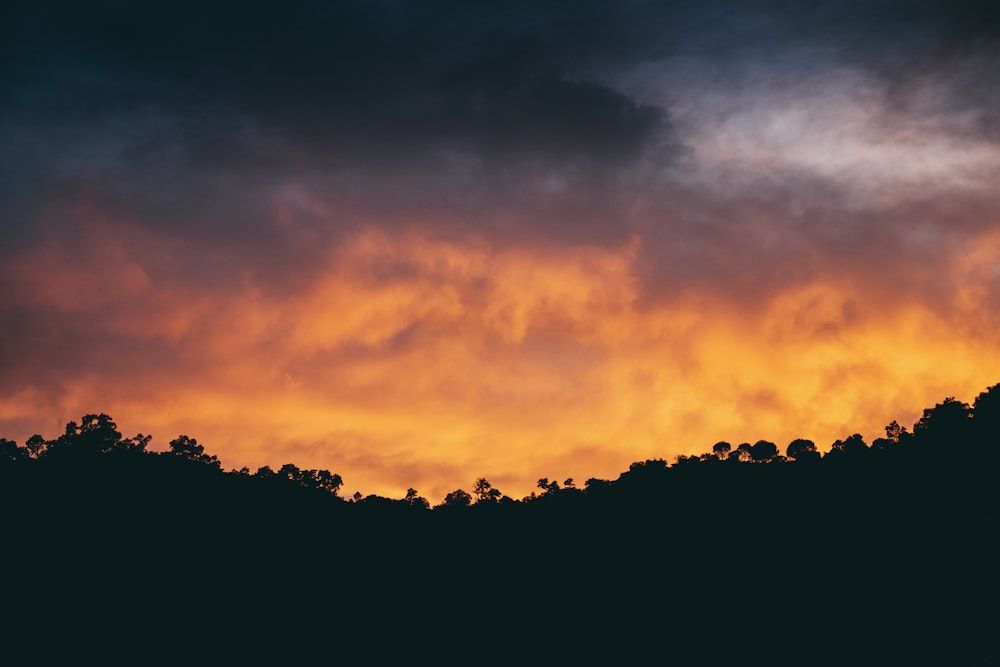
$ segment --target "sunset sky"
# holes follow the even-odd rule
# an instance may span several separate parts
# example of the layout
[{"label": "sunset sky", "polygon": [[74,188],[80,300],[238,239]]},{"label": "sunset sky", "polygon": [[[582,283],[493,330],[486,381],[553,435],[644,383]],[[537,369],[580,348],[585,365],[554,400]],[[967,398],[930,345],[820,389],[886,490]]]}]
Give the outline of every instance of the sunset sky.
[{"label": "sunset sky", "polygon": [[530,492],[538,478],[614,478],[632,461],[706,452],[717,441],[814,439],[821,450],[857,430],[870,442],[891,419],[910,427],[923,409],[950,395],[967,402],[1000,379],[1000,9],[988,0],[502,2],[347,0],[328,2],[238,3],[14,2],[0,10],[0,436],[23,441],[35,432],[51,438],[86,413],[109,413],[126,435],[152,432],[157,450],[181,433],[196,438],[228,468],[296,465],[341,473],[346,491],[401,497],[410,486],[434,501],[482,476],[515,498]]}]

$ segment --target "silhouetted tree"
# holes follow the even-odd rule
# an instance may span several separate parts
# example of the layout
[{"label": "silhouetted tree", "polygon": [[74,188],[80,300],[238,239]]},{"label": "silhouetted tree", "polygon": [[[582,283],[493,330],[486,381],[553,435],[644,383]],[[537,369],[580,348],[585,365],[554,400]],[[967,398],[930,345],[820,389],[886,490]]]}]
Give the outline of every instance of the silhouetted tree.
[{"label": "silhouetted tree", "polygon": [[719,460],[723,460],[727,458],[732,449],[731,443],[724,441],[719,441],[713,445],[712,452]]},{"label": "silhouetted tree", "polygon": [[307,471],[310,475],[312,487],[326,492],[335,496],[338,495],[339,490],[343,483],[341,476],[336,473],[331,473],[329,470],[323,469],[311,470]]},{"label": "silhouetted tree", "polygon": [[145,453],[149,444],[152,439],[152,435],[145,435],[140,433],[135,436],[122,440],[121,445],[126,451],[137,453]]},{"label": "silhouetted tree", "polygon": [[502,494],[498,489],[494,488],[490,482],[484,478],[478,478],[474,484],[474,492],[477,503],[484,503],[488,502],[493,503],[498,502]]},{"label": "silhouetted tree", "polygon": [[663,459],[648,459],[641,462],[634,462],[629,465],[629,473],[650,473],[656,475],[667,470],[667,462]]},{"label": "silhouetted tree", "polygon": [[996,384],[979,394],[974,401],[972,410],[973,420],[973,434],[977,444],[984,453],[994,457],[1000,456],[1000,384]]},{"label": "silhouetted tree", "polygon": [[93,458],[100,455],[129,453],[136,454],[144,452],[152,437],[139,434],[132,438],[123,438],[112,418],[102,413],[85,415],[79,425],[73,421],[67,423],[64,433],[57,440],[45,442],[43,447],[40,441],[32,439],[31,445],[37,452],[38,457],[54,457]]},{"label": "silhouetted tree", "polygon": [[327,470],[301,469],[291,463],[287,463],[275,474],[279,477],[286,479],[304,488],[322,491],[336,496],[343,482],[340,475],[331,473]]},{"label": "silhouetted tree", "polygon": [[826,456],[832,460],[857,461],[868,453],[868,446],[860,434],[855,433],[842,440],[838,440],[833,443],[830,451]]},{"label": "silhouetted tree", "polygon": [[291,463],[286,463],[277,471],[276,475],[290,481],[298,482],[301,478],[302,472],[297,466]]},{"label": "silhouetted tree", "polygon": [[13,463],[22,461],[28,459],[28,454],[26,450],[18,446],[16,442],[4,438],[0,438],[0,463]]},{"label": "silhouetted tree", "polygon": [[585,492],[599,492],[607,489],[612,483],[608,480],[596,478],[588,478],[585,482]]},{"label": "silhouetted tree", "polygon": [[560,489],[558,481],[554,480],[551,481],[547,478],[540,478],[537,483],[537,487],[543,491],[543,495],[552,494],[558,492]]},{"label": "silhouetted tree", "polygon": [[467,492],[461,489],[454,490],[446,495],[441,507],[454,508],[468,507],[472,501],[472,496]]},{"label": "silhouetted tree", "polygon": [[871,444],[871,450],[883,453],[894,453],[900,451],[905,444],[908,443],[912,436],[905,427],[900,425],[897,421],[894,420],[885,427],[886,436],[874,439]]},{"label": "silhouetted tree", "polygon": [[676,455],[674,466],[685,466],[700,463],[702,460],[700,456],[694,455]]},{"label": "silhouetted tree", "polygon": [[947,446],[964,442],[970,435],[972,420],[972,410],[968,404],[957,400],[953,397],[947,397],[933,408],[924,410],[921,418],[914,426],[913,440],[924,452],[935,453],[942,452]]},{"label": "silhouetted tree", "polygon": [[727,457],[727,460],[744,463],[752,461],[751,447],[752,449],[751,443],[745,442],[737,446],[736,450],[731,451]]},{"label": "silhouetted tree", "polygon": [[38,459],[47,451],[49,444],[41,435],[35,434],[28,438],[28,439],[25,443],[25,449],[27,452],[29,457],[33,459]]},{"label": "silhouetted tree", "polygon": [[797,462],[814,462],[820,460],[820,455],[813,441],[806,439],[795,439],[789,443],[786,449],[786,456],[791,459]]},{"label": "silhouetted tree", "polygon": [[411,487],[412,488],[408,488],[404,499],[406,503],[413,507],[421,509],[429,509],[430,505],[427,499],[419,496],[417,490]]},{"label": "silhouetted tree", "polygon": [[894,419],[890,424],[885,427],[886,438],[892,442],[899,443],[910,435],[907,431],[906,427],[902,426]]},{"label": "silhouetted tree", "polygon": [[650,491],[661,487],[671,473],[664,459],[649,459],[644,461],[631,463],[628,470],[620,475],[618,481],[612,484],[624,483],[633,490],[638,489]]},{"label": "silhouetted tree", "polygon": [[198,443],[196,439],[181,435],[169,443],[169,454],[181,458],[217,468],[221,468],[221,464],[216,456],[207,454],[203,446]]},{"label": "silhouetted tree", "polygon": [[764,440],[760,440],[750,447],[750,452],[751,460],[755,463],[770,463],[778,454],[778,449],[775,443]]}]

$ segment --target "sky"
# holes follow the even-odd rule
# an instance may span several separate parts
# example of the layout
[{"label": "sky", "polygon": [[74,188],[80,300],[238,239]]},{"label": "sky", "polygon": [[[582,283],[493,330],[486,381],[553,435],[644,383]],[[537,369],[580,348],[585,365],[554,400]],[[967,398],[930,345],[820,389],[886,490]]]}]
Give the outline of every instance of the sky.
[{"label": "sky", "polygon": [[539,478],[614,478],[633,461],[707,452],[715,442],[815,440],[820,450],[856,431],[870,441],[893,419],[911,427],[924,409],[949,396],[968,401],[1000,379],[1000,11],[988,0],[552,2],[360,1],[199,3],[10,2],[0,14],[0,435],[22,442],[35,432],[52,438],[84,414],[107,412],[125,434],[150,433],[156,450],[181,433],[194,437],[229,468],[296,465],[341,473],[345,492],[401,497],[410,486],[434,501],[482,476],[514,498],[529,493]]}]

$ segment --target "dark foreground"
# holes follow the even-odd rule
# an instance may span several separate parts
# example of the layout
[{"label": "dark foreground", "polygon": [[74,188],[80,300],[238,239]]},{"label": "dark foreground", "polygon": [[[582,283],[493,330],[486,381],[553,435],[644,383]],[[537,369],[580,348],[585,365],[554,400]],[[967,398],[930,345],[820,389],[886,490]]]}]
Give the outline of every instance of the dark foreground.
[{"label": "dark foreground", "polygon": [[529,503],[483,503],[464,508],[413,509],[400,503],[354,504],[327,494],[262,488],[239,476],[102,461],[85,465],[9,470],[3,475],[5,652],[43,663],[91,657],[118,662],[274,660],[281,662],[435,663],[648,662],[670,665],[1000,665],[997,483],[993,463],[961,460],[880,462],[852,465],[698,466],[681,475],[672,467],[583,492],[551,494]]}]

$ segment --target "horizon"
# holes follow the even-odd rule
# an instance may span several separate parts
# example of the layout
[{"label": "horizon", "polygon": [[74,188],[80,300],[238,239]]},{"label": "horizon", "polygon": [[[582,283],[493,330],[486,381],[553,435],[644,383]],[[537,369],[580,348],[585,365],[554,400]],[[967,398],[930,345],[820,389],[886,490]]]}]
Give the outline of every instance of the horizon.
[{"label": "horizon", "polygon": [[[942,401],[922,410],[922,418],[910,426],[896,422],[885,427],[880,435],[868,438],[856,432],[839,439],[826,448],[808,438],[797,438],[784,445],[761,439],[753,439],[734,442],[718,441],[711,447],[688,455],[690,461],[698,462],[706,460],[725,459],[727,454],[735,454],[737,449],[747,445],[764,443],[771,447],[775,457],[774,461],[768,458],[767,463],[786,460],[786,452],[794,442],[811,443],[812,451],[821,455],[824,460],[831,451],[840,447],[842,442],[856,436],[861,436],[861,443],[871,452],[896,443],[901,443],[904,449],[909,449],[908,438],[912,436],[926,439],[926,433],[919,432],[922,425],[926,431],[927,424],[922,424],[929,416],[949,402],[954,401],[966,407],[969,411],[969,417],[978,417],[979,399],[990,395],[995,399],[1000,388],[1000,382],[986,388],[978,394],[975,401],[963,401],[953,397],[945,397]],[[256,476],[268,471],[272,474],[287,463],[308,473],[317,472],[298,465],[295,461],[288,461],[282,464],[265,464],[257,469],[226,467],[224,462],[195,438],[183,434],[177,437],[193,450],[189,451],[182,448],[180,456],[215,466],[222,472],[246,474]],[[165,454],[173,452],[173,441],[167,446],[157,446],[155,436],[148,433],[131,435],[119,426],[112,416],[105,413],[89,413],[82,416],[82,421],[72,420],[66,423],[63,430],[68,433],[79,430],[85,423],[93,420],[96,424],[105,419],[121,434],[123,447],[129,443],[142,443],[140,451],[155,454]],[[651,457],[644,460],[635,460],[625,467],[615,476],[579,478],[580,482],[576,482],[577,477],[558,475],[552,478],[552,483],[557,491],[561,484],[564,489],[576,488],[581,489],[588,487],[592,479],[607,482],[619,480],[636,465],[660,461],[667,467],[673,467],[681,463],[685,455],[681,454],[674,457],[672,461],[662,457]],[[543,494],[553,490],[547,483],[549,478],[539,478],[534,486],[527,492],[510,494],[491,482],[488,475],[481,475],[468,487],[472,489],[483,482],[498,495],[494,499],[527,500],[535,497],[539,490]],[[333,495],[338,495],[346,501],[371,498],[398,499],[393,495],[385,495],[375,492],[363,493],[359,490],[351,494],[338,487],[345,486],[343,476],[337,471],[321,471],[332,473],[337,480],[337,489],[333,490]],[[950,410],[945,410],[938,418],[935,434],[931,439],[938,438],[948,429],[957,426],[947,421]],[[987,424],[995,415],[991,410],[996,400],[988,400],[984,405],[986,412],[984,418]],[[420,496],[420,490],[409,486],[399,499],[408,498],[412,494],[419,499],[430,500]],[[17,446],[25,460],[29,460],[32,455],[22,447],[26,442],[8,441]],[[58,442],[59,437],[47,438],[43,437],[47,447]],[[899,433],[890,433],[891,427],[901,427],[903,439],[901,442]],[[715,445],[728,445],[723,453],[716,451]],[[462,485],[451,490],[455,492],[464,492],[467,486]],[[452,491],[442,495],[442,503],[446,503]],[[881,446],[875,440],[883,440]],[[789,460],[793,460],[797,457],[793,454]],[[191,458],[197,455],[205,458]],[[431,506],[438,507],[432,501]],[[7,440],[2,435],[0,440]],[[961,433],[953,433],[956,437]]]}]

